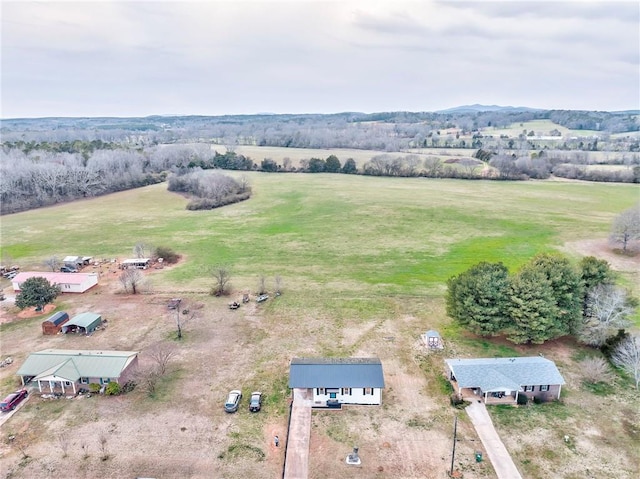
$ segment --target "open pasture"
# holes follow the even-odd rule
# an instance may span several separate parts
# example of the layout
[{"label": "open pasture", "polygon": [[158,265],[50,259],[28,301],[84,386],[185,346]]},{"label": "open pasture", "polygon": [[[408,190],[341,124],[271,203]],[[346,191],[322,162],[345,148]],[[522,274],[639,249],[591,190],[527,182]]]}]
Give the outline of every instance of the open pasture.
[{"label": "open pasture", "polygon": [[187,261],[157,280],[173,288],[192,290],[206,287],[208,280],[204,266],[222,264],[231,268],[236,289],[255,288],[256,277],[281,275],[289,289],[321,291],[337,295],[351,290],[365,294],[421,294],[441,287],[447,278],[482,260],[502,261],[510,267],[517,267],[538,252],[560,247],[565,241],[607,236],[613,217],[637,201],[638,189],[636,185],[594,184],[575,182],[501,182],[378,178],[324,174],[315,175],[240,173],[248,176],[254,192],[251,200],[210,211],[186,211],[186,198],[168,191],[164,184],[2,217],[2,254],[23,265],[38,268],[48,257],[75,254],[121,258],[132,255],[132,248],[137,242],[170,247],[187,257]]},{"label": "open pasture", "polygon": [[[123,397],[51,402],[34,397],[1,428],[0,469],[9,477],[50,477],[53,470],[71,477],[280,477],[283,453],[271,444],[274,433],[285,439],[288,365],[292,356],[379,356],[383,362],[386,385],[382,408],[352,408],[336,413],[314,413],[310,446],[310,477],[403,478],[447,476],[453,415],[442,379],[442,358],[454,355],[543,355],[556,361],[568,380],[561,407],[535,409],[523,419],[502,413],[497,425],[525,478],[602,476],[607,470],[624,479],[634,477],[638,469],[637,400],[624,382],[611,388],[617,395],[601,397],[584,390],[571,341],[533,347],[515,346],[500,340],[479,340],[451,324],[444,312],[445,279],[480,261],[501,261],[515,269],[539,252],[562,249],[578,259],[580,254],[568,244],[606,238],[612,218],[638,200],[638,186],[555,181],[501,182],[382,178],[321,174],[236,173],[248,175],[254,193],[249,201],[210,211],[186,211],[186,198],[167,191],[164,184],[2,217],[2,255],[24,268],[42,268],[45,258],[75,254],[124,259],[138,242],[170,247],[185,256],[177,266],[144,272],[150,286],[145,295],[122,295],[116,273],[105,273],[98,288],[83,295],[63,295],[56,304],[72,314],[89,309],[103,314],[110,326],[89,337],[41,336],[40,318],[16,321],[17,310],[4,306],[1,314],[12,322],[0,326],[2,354],[14,356],[14,367],[0,370],[2,391],[16,387],[14,371],[30,351],[45,348],[142,350],[141,363],[146,364],[145,347],[174,337],[174,315],[165,308],[167,300],[178,295],[199,306],[197,317],[186,325],[180,351],[152,399],[137,390]],[[457,465],[468,479],[496,477],[488,461],[476,465],[473,454],[480,444],[464,414],[460,415]],[[266,396],[264,411],[254,416],[247,412],[245,402],[237,415],[226,415],[221,408],[228,390],[240,387],[246,395],[259,388]],[[245,290],[255,294],[262,275],[271,294],[276,276],[282,277],[282,296],[229,311],[227,302]],[[232,295],[217,299],[207,295],[213,283],[206,266],[225,263],[231,270]],[[416,345],[420,333],[432,328],[441,330],[447,347],[442,355],[427,355]],[[4,439],[9,432],[29,437],[28,459]],[[354,445],[359,445],[364,466],[345,470],[344,458]],[[109,458],[101,461],[97,438],[107,433]],[[60,431],[68,435],[69,457],[61,458]],[[633,265],[624,272],[628,284],[638,284]],[[565,433],[576,439],[569,450],[562,440]],[[82,444],[90,445],[84,458]]]},{"label": "open pasture", "polygon": [[506,135],[510,137],[517,137],[526,130],[526,134],[533,130],[537,136],[549,136],[552,130],[557,130],[561,133],[563,138],[572,137],[589,137],[602,135],[602,132],[594,130],[576,130],[565,127],[547,119],[536,120],[519,123],[514,123],[507,127],[487,127],[481,129],[483,134],[490,135]]}]

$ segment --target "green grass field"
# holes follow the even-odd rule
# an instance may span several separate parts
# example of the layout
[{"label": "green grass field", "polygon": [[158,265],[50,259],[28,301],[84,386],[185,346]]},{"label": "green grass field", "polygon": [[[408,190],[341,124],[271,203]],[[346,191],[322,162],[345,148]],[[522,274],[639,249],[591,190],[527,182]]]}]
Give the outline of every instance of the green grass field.
[{"label": "green grass field", "polygon": [[43,261],[51,256],[90,255],[98,258],[129,257],[136,242],[167,246],[188,257],[185,263],[161,276],[160,281],[187,290],[207,289],[212,283],[205,270],[208,265],[225,264],[231,268],[234,288],[256,289],[259,275],[270,280],[281,275],[285,288],[362,299],[374,296],[440,294],[445,280],[480,261],[503,261],[509,268],[517,268],[538,252],[552,250],[567,241],[607,236],[613,217],[639,199],[637,185],[554,182],[501,182],[383,178],[321,174],[308,175],[248,173],[254,193],[251,200],[212,211],[186,211],[186,199],[166,190],[166,183],[82,201],[2,217],[2,254],[5,261],[44,269]]},{"label": "green grass field", "polygon": [[602,135],[602,132],[594,130],[573,130],[560,125],[550,120],[534,120],[520,123],[515,123],[505,128],[495,127],[482,128],[483,134],[503,135],[507,135],[511,137],[516,137],[525,130],[528,132],[532,130],[538,135],[544,136],[548,136],[552,130],[556,129],[565,137],[587,137],[597,135]]}]

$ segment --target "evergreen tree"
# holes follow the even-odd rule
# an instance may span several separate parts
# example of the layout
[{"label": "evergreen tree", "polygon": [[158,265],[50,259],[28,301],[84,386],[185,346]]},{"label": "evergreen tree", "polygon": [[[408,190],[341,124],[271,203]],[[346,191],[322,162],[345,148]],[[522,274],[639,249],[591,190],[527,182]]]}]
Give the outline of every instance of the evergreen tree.
[{"label": "evergreen tree", "polygon": [[520,272],[511,279],[509,291],[509,304],[508,309],[510,320],[508,328],[509,334],[508,339],[517,344],[529,343],[542,344],[547,340],[555,338],[564,334],[564,327],[558,322],[559,310],[556,301],[551,281],[547,278],[543,270],[530,264],[525,266]]},{"label": "evergreen tree", "polygon": [[48,280],[43,277],[33,277],[24,281],[20,286],[21,291],[16,297],[15,303],[18,308],[23,309],[28,307],[37,306],[41,307],[49,303],[55,299],[60,292],[59,288],[50,284]]},{"label": "evergreen tree", "polygon": [[558,310],[557,322],[560,335],[570,334],[576,332],[581,321],[583,308],[584,290],[583,285],[579,271],[573,267],[567,258],[558,255],[540,254],[535,257],[531,262],[532,266],[543,272],[550,283]]},{"label": "evergreen tree", "polygon": [[507,295],[509,283],[508,270],[502,263],[495,263],[481,262],[468,270],[448,280],[448,290],[446,300],[447,314],[452,318],[478,335],[489,336],[500,334],[505,326],[506,310],[508,303]]}]

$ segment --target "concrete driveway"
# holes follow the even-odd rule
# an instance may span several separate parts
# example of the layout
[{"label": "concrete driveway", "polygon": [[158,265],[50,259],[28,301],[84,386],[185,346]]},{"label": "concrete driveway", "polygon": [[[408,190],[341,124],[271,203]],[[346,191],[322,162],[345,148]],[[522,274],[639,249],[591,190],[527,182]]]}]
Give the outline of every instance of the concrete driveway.
[{"label": "concrete driveway", "polygon": [[479,436],[489,458],[499,479],[522,479],[522,478],[505,446],[497,433],[484,403],[476,399],[466,410]]},{"label": "concrete driveway", "polygon": [[30,394],[26,397],[18,404],[14,410],[6,412],[0,412],[0,427],[11,417],[23,407],[29,400],[31,396],[31,394]]},{"label": "concrete driveway", "polygon": [[291,413],[291,417],[287,439],[287,447],[284,472],[284,479],[306,479],[308,476],[309,454],[309,447],[311,423],[312,399],[307,397],[307,389],[293,389],[294,398]]}]

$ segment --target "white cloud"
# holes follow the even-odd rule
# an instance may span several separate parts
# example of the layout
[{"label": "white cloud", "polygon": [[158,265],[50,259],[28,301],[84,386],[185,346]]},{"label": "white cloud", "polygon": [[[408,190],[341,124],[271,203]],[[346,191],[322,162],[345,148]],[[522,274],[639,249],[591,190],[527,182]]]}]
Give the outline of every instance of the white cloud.
[{"label": "white cloud", "polygon": [[206,114],[273,112],[315,112],[403,110],[433,110],[463,103],[498,103],[548,108],[617,109],[640,108],[638,73],[640,42],[636,2],[477,2],[393,1],[323,2],[311,1],[91,2],[2,2],[2,116],[83,115],[142,115],[163,113]]}]

